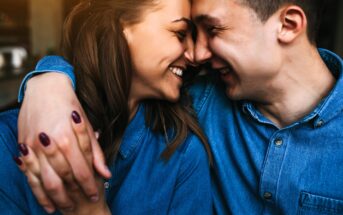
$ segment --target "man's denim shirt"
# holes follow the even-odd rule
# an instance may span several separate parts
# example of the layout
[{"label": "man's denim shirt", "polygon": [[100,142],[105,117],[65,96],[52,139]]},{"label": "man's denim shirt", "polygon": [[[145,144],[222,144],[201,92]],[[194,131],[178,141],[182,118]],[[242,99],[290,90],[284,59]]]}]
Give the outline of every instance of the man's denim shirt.
[{"label": "man's denim shirt", "polygon": [[[194,99],[194,107],[198,114],[199,119],[208,137],[214,157],[214,168],[212,172],[214,201],[214,207],[217,214],[241,214],[245,215],[258,214],[343,214],[343,79],[342,75],[343,69],[342,58],[329,51],[320,48],[319,52],[326,64],[336,78],[336,84],[329,94],[312,112],[302,119],[285,128],[279,129],[256,109],[252,103],[239,101],[230,101],[225,95],[225,90],[217,79],[206,77],[200,80],[190,89]],[[59,65],[69,66],[60,59]]]},{"label": "man's denim shirt", "polygon": [[[155,134],[145,125],[144,112],[144,105],[140,105],[138,112],[130,123],[125,132],[118,156],[114,165],[111,165],[112,178],[104,183],[107,202],[112,214],[132,215],[171,214],[179,215],[184,214],[212,214],[212,198],[209,167],[209,162],[204,148],[199,139],[191,133],[182,145],[177,150],[168,161],[161,158],[161,154],[166,147],[164,135]],[[13,156],[19,156],[19,151],[17,145],[17,122],[18,110],[11,110],[0,114],[0,215],[17,215],[30,214],[35,215],[46,214],[33,195],[25,177],[13,160]]]}]

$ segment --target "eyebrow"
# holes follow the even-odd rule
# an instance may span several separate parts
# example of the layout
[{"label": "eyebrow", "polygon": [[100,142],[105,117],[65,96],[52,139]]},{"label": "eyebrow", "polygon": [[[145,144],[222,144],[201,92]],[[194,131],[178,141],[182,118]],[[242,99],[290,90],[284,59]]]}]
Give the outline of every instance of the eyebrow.
[{"label": "eyebrow", "polygon": [[194,19],[195,23],[199,23],[216,24],[220,23],[220,20],[217,18],[213,17],[209,15],[207,15],[203,14],[198,16]]},{"label": "eyebrow", "polygon": [[190,26],[192,25],[192,21],[190,19],[183,17],[182,18],[174,20],[175,21],[171,21],[174,23],[179,22],[186,22],[187,25]]}]

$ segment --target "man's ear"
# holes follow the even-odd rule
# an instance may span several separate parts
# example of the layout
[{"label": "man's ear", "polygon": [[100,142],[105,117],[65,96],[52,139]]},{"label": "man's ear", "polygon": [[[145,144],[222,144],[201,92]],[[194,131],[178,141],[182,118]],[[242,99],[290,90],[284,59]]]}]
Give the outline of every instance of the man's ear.
[{"label": "man's ear", "polygon": [[281,28],[279,29],[278,36],[278,40],[283,43],[289,43],[295,40],[299,35],[306,34],[307,30],[307,19],[305,14],[302,8],[298,7],[300,6],[290,5],[292,6],[286,6],[279,11],[281,11],[280,16]]}]

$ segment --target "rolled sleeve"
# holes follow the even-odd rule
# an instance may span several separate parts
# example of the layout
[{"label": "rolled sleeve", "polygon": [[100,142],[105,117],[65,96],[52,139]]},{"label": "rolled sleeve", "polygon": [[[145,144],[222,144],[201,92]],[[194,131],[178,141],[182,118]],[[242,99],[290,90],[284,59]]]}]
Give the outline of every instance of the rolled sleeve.
[{"label": "rolled sleeve", "polygon": [[34,71],[32,71],[25,76],[20,86],[18,96],[18,102],[22,102],[26,88],[27,81],[34,76],[42,73],[53,72],[65,74],[71,80],[73,88],[75,89],[76,85],[76,81],[74,73],[74,69],[63,57],[59,56],[47,56],[45,57],[39,61]]}]

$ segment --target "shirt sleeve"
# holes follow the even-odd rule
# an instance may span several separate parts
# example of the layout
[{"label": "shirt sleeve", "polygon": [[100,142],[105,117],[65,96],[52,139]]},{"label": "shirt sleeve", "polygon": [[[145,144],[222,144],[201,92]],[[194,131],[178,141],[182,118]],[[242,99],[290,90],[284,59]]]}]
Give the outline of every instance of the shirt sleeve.
[{"label": "shirt sleeve", "polygon": [[59,56],[46,56],[38,62],[36,67],[34,71],[32,71],[25,76],[20,86],[18,96],[18,102],[22,102],[24,97],[24,95],[26,88],[26,84],[28,80],[34,76],[42,73],[53,72],[61,73],[67,75],[70,79],[72,83],[73,88],[75,89],[76,83],[73,66],[68,63],[63,57]]},{"label": "shirt sleeve", "polygon": [[169,214],[175,215],[182,214],[195,214],[199,215],[203,214],[207,215],[212,214],[212,197],[210,177],[209,162],[206,151],[205,151],[204,147],[198,138],[192,136],[191,140],[183,155],[182,164],[181,164],[175,189],[168,215]]}]

